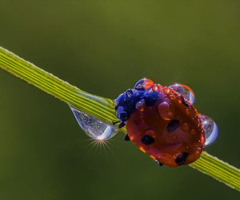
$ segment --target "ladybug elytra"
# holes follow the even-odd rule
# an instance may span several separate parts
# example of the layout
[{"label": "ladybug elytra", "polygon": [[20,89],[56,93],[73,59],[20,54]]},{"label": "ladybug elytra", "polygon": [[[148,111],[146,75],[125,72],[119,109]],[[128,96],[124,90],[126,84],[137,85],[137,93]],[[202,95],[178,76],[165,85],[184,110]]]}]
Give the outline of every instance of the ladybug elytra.
[{"label": "ladybug elytra", "polygon": [[193,105],[194,99],[194,94],[190,88],[181,84],[176,84],[169,86],[163,86],[159,84],[155,84],[151,79],[143,78],[136,83],[133,89],[128,89],[117,97],[115,106],[117,117],[119,118],[120,122],[119,126],[120,128],[126,125],[127,133],[124,140],[128,141],[131,140],[141,150],[147,154],[159,163],[159,165],[165,165],[174,167],[191,163],[199,158],[210,135],[214,138],[209,143],[213,142],[216,138],[217,134],[217,127],[214,121],[213,121],[208,117],[200,114]]}]

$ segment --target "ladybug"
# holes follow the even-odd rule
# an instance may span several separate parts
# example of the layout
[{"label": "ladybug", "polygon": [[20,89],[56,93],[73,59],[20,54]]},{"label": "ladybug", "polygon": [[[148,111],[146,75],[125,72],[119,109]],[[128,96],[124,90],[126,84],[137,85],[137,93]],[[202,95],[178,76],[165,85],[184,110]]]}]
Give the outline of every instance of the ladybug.
[{"label": "ladybug", "polygon": [[119,128],[126,126],[127,133],[125,137],[125,141],[132,141],[139,149],[147,154],[161,165],[165,165],[175,167],[182,165],[186,165],[195,161],[199,158],[204,148],[206,141],[210,143],[215,140],[218,132],[215,122],[208,117],[199,113],[193,105],[194,99],[195,99],[194,94],[188,86],[180,84],[176,84],[169,86],[163,86],[159,84],[155,84],[151,79],[143,78],[136,83],[133,89],[129,89],[119,95],[115,102],[116,115],[120,121]]}]

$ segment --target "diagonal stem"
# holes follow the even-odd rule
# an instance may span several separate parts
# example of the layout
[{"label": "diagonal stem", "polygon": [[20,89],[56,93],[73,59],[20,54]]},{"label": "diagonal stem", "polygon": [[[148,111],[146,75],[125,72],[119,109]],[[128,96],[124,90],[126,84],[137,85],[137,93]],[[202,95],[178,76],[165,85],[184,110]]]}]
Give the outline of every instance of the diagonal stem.
[{"label": "diagonal stem", "polygon": [[24,60],[12,53],[0,47],[0,67],[12,74],[22,79],[38,88],[51,95],[73,106],[74,107],[99,119],[110,122],[115,120],[117,120],[114,109],[114,104],[112,100],[87,93],[70,84],[47,72],[37,67],[33,64]]},{"label": "diagonal stem", "polygon": [[192,167],[210,176],[211,176],[219,181],[224,183],[230,187],[239,191],[240,191],[240,170],[217,158],[211,155],[206,152],[203,152],[198,160],[191,164],[189,165]]}]

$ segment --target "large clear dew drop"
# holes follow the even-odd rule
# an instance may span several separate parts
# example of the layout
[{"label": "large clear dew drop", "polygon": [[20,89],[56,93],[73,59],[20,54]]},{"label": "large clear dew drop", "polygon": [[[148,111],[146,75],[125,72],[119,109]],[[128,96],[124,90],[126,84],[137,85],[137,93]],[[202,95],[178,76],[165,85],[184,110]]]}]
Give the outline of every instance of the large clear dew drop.
[{"label": "large clear dew drop", "polygon": [[218,135],[218,128],[215,122],[209,117],[205,115],[201,115],[202,124],[205,136],[205,146],[212,144],[216,139]]},{"label": "large clear dew drop", "polygon": [[180,94],[187,100],[192,104],[193,104],[195,100],[195,96],[193,91],[192,90],[192,89],[185,85],[176,83],[177,84],[170,85],[169,87],[176,91],[176,92]]},{"label": "large clear dew drop", "polygon": [[80,126],[85,132],[87,135],[95,140],[100,140],[102,141],[107,140],[113,137],[118,133],[118,129],[114,126],[103,122],[97,119],[92,116],[86,114],[70,106],[70,110],[71,109],[73,113],[75,118]]}]

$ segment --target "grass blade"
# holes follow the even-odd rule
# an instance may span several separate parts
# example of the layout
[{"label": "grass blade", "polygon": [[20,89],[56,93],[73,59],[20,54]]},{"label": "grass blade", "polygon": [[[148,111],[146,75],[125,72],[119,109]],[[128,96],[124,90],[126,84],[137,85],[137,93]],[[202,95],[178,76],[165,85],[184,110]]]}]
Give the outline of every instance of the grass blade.
[{"label": "grass blade", "polygon": [[198,160],[191,164],[189,165],[192,167],[210,176],[211,176],[221,182],[222,182],[230,187],[239,191],[240,191],[240,170],[217,158],[211,155],[206,152],[203,152]]}]

